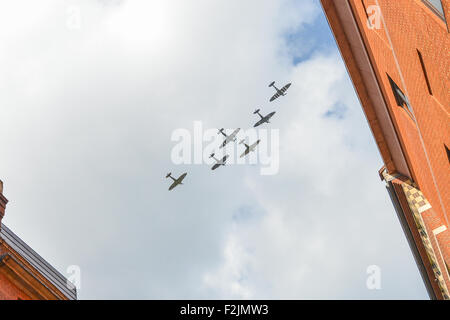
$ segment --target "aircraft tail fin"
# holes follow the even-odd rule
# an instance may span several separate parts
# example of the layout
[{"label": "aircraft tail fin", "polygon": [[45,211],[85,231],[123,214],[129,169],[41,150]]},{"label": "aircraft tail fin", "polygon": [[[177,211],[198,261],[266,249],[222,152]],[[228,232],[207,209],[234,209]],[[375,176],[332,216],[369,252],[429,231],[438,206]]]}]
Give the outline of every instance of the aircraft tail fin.
[{"label": "aircraft tail fin", "polygon": [[166,178],[169,178],[171,175],[171,173],[168,173],[166,176]]},{"label": "aircraft tail fin", "polygon": [[224,132],[223,133],[224,129],[225,128],[220,128],[222,129],[218,130],[218,134],[221,134],[219,133],[223,134]]},{"label": "aircraft tail fin", "polygon": [[253,113],[253,114],[257,114],[260,110],[261,109],[256,109]]},{"label": "aircraft tail fin", "polygon": [[275,82],[276,81],[274,81],[270,83],[269,86],[270,87],[274,86]]},{"label": "aircraft tail fin", "polygon": [[208,157],[210,158],[214,157],[215,153],[213,153]]}]

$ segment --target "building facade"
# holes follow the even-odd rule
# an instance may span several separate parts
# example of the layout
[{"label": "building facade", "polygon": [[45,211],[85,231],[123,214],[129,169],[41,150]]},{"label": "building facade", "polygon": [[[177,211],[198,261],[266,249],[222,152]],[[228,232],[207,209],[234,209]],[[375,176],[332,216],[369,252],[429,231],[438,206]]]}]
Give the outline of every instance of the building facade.
[{"label": "building facade", "polygon": [[76,288],[62,275],[25,243],[7,227],[2,223],[2,219],[5,213],[6,205],[8,201],[3,194],[3,184],[0,180],[0,300],[77,300],[77,295]]},{"label": "building facade", "polygon": [[450,209],[450,98],[449,94],[450,74],[450,42],[449,38],[450,0],[320,0],[361,104],[384,163],[379,173],[386,186],[431,299],[449,299],[450,279],[449,273],[450,259],[450,237],[448,213]]}]

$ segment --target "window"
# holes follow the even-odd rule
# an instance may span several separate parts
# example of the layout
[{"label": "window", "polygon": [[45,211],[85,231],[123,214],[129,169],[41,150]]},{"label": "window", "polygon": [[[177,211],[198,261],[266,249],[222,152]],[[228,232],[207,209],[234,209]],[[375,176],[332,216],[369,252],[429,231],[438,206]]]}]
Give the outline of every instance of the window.
[{"label": "window", "polygon": [[431,10],[443,20],[445,21],[445,17],[443,7],[441,1],[442,0],[422,0]]},{"label": "window", "polygon": [[388,76],[388,77],[397,105],[403,108],[406,106],[406,110],[412,119],[414,114],[408,99],[406,96],[393,80]]},{"label": "window", "polygon": [[450,151],[446,145],[444,145],[446,150],[447,157],[449,161],[450,164]]},{"label": "window", "polygon": [[417,51],[419,59],[422,69],[425,79],[430,96],[431,95],[433,94],[432,91],[428,76],[423,59],[421,52],[418,49]]}]

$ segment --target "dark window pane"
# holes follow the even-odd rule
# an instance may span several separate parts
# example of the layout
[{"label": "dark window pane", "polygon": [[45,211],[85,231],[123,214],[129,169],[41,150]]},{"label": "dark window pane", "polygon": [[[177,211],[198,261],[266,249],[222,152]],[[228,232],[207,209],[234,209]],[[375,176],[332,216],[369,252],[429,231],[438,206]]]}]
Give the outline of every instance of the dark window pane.
[{"label": "dark window pane", "polygon": [[449,162],[450,164],[450,151],[446,145],[445,146],[445,147],[447,155]]},{"label": "dark window pane", "polygon": [[406,96],[393,80],[388,76],[388,77],[397,105],[401,107],[406,107],[409,112],[410,118],[411,116],[412,119],[414,114],[408,99]]}]

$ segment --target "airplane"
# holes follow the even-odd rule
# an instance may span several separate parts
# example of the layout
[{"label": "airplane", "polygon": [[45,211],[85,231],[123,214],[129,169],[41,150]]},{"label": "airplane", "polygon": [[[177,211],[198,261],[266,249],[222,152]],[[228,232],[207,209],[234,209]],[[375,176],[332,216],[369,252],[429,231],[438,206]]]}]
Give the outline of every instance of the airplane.
[{"label": "airplane", "polygon": [[253,126],[256,127],[264,123],[271,123],[269,122],[270,118],[277,112],[272,112],[265,116],[264,117],[259,113],[260,109],[258,109],[252,114],[257,114],[262,118]]},{"label": "airplane", "polygon": [[230,156],[228,155],[226,155],[220,160],[214,157],[215,154],[213,152],[210,156],[210,158],[214,158],[216,160],[216,164],[214,164],[214,166],[210,169],[213,170],[214,170],[221,166],[224,166],[228,157]]},{"label": "airplane", "polygon": [[168,173],[166,176],[166,178],[170,178],[169,177],[174,181],[170,187],[169,186],[169,191],[173,189],[180,184],[184,184],[182,182],[185,177],[186,177],[187,173],[183,173],[180,177],[176,179],[171,176],[171,173]]},{"label": "airplane", "polygon": [[220,133],[225,136],[225,139],[223,143],[220,147],[220,148],[224,147],[231,141],[236,141],[236,138],[235,138],[240,129],[241,128],[238,128],[235,130],[229,135],[228,135],[224,133],[224,129],[223,128],[218,131],[218,134],[220,134]]},{"label": "airplane", "polygon": [[250,145],[250,146],[244,143],[245,140],[241,140],[240,143],[240,144],[244,144],[246,148],[245,152],[240,156],[241,158],[248,154],[256,149],[256,147],[260,142],[260,140],[257,140],[254,144]]},{"label": "airplane", "polygon": [[275,83],[275,81],[274,81],[268,85],[270,86],[268,87],[272,87],[276,90],[276,94],[274,95],[270,98],[270,102],[274,101],[276,99],[281,96],[285,96],[286,94],[287,89],[291,86],[291,83],[289,83],[284,86],[280,89],[279,89],[274,85]]}]

